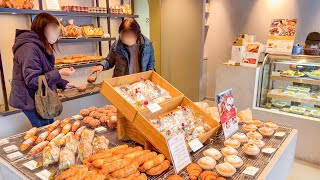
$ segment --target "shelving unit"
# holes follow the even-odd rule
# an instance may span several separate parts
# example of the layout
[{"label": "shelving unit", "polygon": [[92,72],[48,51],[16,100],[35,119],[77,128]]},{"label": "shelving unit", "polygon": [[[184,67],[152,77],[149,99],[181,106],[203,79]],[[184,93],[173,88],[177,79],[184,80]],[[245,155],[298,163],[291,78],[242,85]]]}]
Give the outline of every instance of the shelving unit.
[{"label": "shelving unit", "polygon": [[290,101],[292,101],[302,103],[312,104],[320,106],[320,100],[311,99],[299,98],[292,96],[279,95],[270,93],[268,93],[267,96],[269,98],[273,98],[281,100]]},{"label": "shelving unit", "polygon": [[320,83],[320,81],[318,80],[313,79],[305,77],[303,78],[292,78],[288,77],[276,76],[274,75],[269,77],[271,78],[269,79],[274,80],[283,81],[290,82],[299,83],[306,84],[315,85],[319,85]]}]

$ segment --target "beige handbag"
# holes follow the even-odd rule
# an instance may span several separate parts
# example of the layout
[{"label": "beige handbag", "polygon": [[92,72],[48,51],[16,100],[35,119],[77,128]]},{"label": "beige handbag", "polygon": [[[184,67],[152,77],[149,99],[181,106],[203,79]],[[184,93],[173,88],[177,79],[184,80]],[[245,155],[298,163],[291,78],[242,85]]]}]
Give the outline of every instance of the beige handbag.
[{"label": "beige handbag", "polygon": [[45,76],[41,75],[38,80],[38,89],[35,94],[35,107],[38,114],[38,115],[44,119],[51,119],[60,115],[63,109],[62,103],[59,98],[57,93],[49,88]]}]

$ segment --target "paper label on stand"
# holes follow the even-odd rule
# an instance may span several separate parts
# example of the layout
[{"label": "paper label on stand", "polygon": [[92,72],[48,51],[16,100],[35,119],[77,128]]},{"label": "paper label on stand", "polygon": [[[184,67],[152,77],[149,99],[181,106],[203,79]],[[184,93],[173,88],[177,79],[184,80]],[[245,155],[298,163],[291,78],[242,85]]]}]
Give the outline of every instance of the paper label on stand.
[{"label": "paper label on stand", "polygon": [[243,173],[248,175],[253,176],[259,171],[259,168],[254,167],[252,166],[248,167],[243,171]]},{"label": "paper label on stand", "polygon": [[18,151],[18,147],[15,145],[12,145],[8,146],[2,149],[7,153],[10,153],[16,151]]},{"label": "paper label on stand", "polygon": [[195,152],[201,148],[203,147],[203,145],[199,140],[198,138],[195,139],[189,142],[189,145],[193,152]]},{"label": "paper label on stand", "polygon": [[60,10],[60,8],[59,1],[57,0],[46,0],[46,4],[47,10]]},{"label": "paper label on stand", "polygon": [[22,153],[18,151],[19,152],[15,152],[7,155],[7,158],[11,160],[12,161],[19,159],[23,157],[23,154]]},{"label": "paper label on stand", "polygon": [[275,152],[276,150],[277,149],[273,148],[269,147],[271,148],[266,148],[262,149],[262,152],[267,154],[271,154]]},{"label": "paper label on stand", "polygon": [[187,146],[185,142],[185,138],[183,134],[179,134],[167,140],[167,143],[170,154],[174,168],[176,173],[178,173],[188,165],[192,162],[190,156]]},{"label": "paper label on stand", "polygon": [[284,132],[276,132],[274,135],[274,136],[279,137],[283,137],[287,134]]},{"label": "paper label on stand", "polygon": [[76,115],[72,116],[73,119],[78,120],[82,120],[83,118],[83,116],[79,115]]},{"label": "paper label on stand", "polygon": [[41,179],[44,180],[49,180],[52,173],[49,171],[45,169],[35,174],[37,176]]},{"label": "paper label on stand", "polygon": [[33,160],[32,160],[30,161],[29,161],[23,164],[23,166],[24,166],[30,170],[33,170],[39,167],[38,164],[38,162]]},{"label": "paper label on stand", "polygon": [[1,139],[0,142],[0,146],[4,145],[9,143],[9,140],[7,139]]},{"label": "paper label on stand", "polygon": [[155,103],[153,104],[151,104],[146,107],[152,112],[150,113],[154,113],[162,109],[159,105],[160,104]]}]

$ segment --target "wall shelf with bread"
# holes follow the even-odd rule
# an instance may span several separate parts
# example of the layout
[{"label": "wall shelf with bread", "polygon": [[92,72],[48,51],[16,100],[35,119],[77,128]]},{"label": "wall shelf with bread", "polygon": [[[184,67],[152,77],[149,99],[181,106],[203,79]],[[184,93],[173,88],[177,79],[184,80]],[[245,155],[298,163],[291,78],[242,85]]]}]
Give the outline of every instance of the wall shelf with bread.
[{"label": "wall shelf with bread", "polygon": [[93,66],[105,59],[105,57],[101,56],[88,56],[82,55],[78,54],[80,55],[67,56],[62,58],[57,58],[55,62],[55,67],[58,69],[71,67],[76,68],[81,68]]}]

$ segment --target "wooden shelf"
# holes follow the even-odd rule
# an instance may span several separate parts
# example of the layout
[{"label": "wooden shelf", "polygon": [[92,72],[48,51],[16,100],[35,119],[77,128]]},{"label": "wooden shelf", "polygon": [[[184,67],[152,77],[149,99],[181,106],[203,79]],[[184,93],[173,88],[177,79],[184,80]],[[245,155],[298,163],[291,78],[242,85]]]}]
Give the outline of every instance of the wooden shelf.
[{"label": "wooden shelf", "polygon": [[101,17],[120,18],[138,18],[138,15],[131,15],[121,14],[103,13],[97,13],[79,12],[74,12],[60,11],[56,11],[38,10],[23,9],[5,8],[0,8],[0,14],[8,14],[17,15],[15,14],[22,15],[36,15],[41,13],[44,12],[48,13],[52,15],[61,16],[75,16],[94,17]]},{"label": "wooden shelf", "polygon": [[296,102],[303,103],[311,104],[320,106],[320,101],[316,100],[309,99],[299,98],[298,98],[291,96],[280,95],[268,93],[267,96],[269,98],[273,98],[281,100],[292,101]]},{"label": "wooden shelf", "polygon": [[305,84],[316,85],[320,85],[320,80],[317,80],[305,77],[301,78],[292,78],[288,77],[276,76],[270,76],[270,79],[273,80],[283,81],[292,82]]},{"label": "wooden shelf", "polygon": [[58,43],[68,43],[83,42],[93,42],[108,41],[113,41],[117,39],[115,38],[62,38],[58,40]]}]

